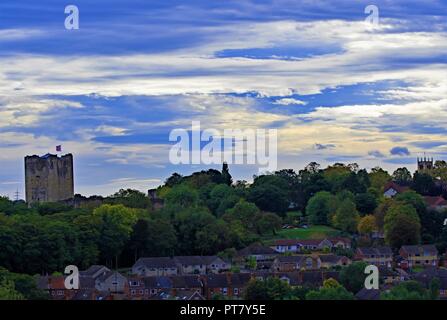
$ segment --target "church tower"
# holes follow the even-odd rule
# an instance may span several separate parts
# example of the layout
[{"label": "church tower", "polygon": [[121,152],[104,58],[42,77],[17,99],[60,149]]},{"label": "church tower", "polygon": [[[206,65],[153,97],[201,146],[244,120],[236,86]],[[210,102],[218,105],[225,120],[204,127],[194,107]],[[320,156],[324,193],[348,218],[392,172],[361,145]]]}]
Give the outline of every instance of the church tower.
[{"label": "church tower", "polygon": [[418,173],[419,172],[424,172],[433,170],[434,164],[433,158],[429,158],[423,157],[425,158],[417,158]]}]

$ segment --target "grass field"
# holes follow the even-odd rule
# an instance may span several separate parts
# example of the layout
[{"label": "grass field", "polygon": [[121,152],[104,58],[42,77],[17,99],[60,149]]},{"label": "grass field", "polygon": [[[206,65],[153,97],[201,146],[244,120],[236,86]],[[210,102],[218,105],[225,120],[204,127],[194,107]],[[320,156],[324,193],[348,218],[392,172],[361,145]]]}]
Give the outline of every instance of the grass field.
[{"label": "grass field", "polygon": [[276,236],[269,236],[264,238],[265,241],[268,241],[278,239],[321,239],[321,238],[337,236],[339,233],[339,231],[328,226],[316,225],[317,226],[312,226],[306,229],[302,228],[292,229],[283,229],[280,231],[278,231]]}]

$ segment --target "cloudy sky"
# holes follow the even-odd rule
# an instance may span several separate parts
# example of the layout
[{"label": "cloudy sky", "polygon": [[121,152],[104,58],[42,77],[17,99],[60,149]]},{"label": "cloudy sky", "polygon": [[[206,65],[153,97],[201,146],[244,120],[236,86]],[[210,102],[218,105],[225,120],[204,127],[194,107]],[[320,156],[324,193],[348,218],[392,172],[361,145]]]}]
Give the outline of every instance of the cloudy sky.
[{"label": "cloudy sky", "polygon": [[[336,162],[356,162],[367,169],[378,165],[391,170],[403,165],[414,171],[416,157],[425,153],[438,159],[447,159],[447,2],[439,0],[414,1],[410,0],[381,1],[345,0],[336,1],[246,0],[209,1],[145,0],[75,0],[71,2],[44,0],[2,0],[0,4],[0,194],[11,195],[18,189],[23,194],[23,156],[54,152],[56,144],[75,156],[75,191],[86,195],[97,194],[107,195],[125,186],[144,190],[158,185],[174,171],[186,174],[206,167],[197,165],[176,166],[169,163],[169,131],[180,128],[190,129],[192,121],[201,121],[202,129],[249,128],[273,128],[278,130],[278,167],[299,169],[313,160],[324,166]],[[80,30],[66,30],[64,8],[70,4],[76,5],[80,12]],[[259,169],[254,166],[230,166],[234,178],[249,180]],[[375,27],[365,22],[365,6],[375,4],[380,10],[380,24]]]}]

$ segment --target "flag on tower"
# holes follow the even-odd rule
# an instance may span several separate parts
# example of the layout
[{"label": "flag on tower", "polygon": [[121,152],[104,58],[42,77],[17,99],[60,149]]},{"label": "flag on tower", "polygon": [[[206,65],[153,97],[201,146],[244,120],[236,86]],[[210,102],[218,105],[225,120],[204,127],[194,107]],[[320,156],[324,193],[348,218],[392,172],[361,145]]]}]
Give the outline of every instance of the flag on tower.
[{"label": "flag on tower", "polygon": [[63,146],[60,145],[56,146],[56,152],[62,152],[62,147]]}]

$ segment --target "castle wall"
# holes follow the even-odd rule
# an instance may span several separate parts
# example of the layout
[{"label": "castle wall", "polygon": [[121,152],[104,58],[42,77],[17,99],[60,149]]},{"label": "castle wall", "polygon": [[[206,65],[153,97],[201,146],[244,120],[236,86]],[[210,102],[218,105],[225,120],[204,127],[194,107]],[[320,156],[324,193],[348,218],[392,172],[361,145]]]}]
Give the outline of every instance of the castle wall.
[{"label": "castle wall", "polygon": [[36,156],[29,156],[25,157],[25,172],[26,194],[26,200],[29,205],[36,202],[56,202],[73,198],[74,196],[73,159],[72,154],[68,154],[61,157],[54,155],[47,155],[42,157]]}]

